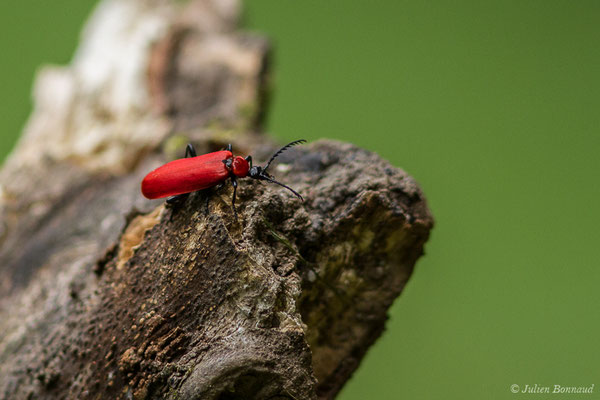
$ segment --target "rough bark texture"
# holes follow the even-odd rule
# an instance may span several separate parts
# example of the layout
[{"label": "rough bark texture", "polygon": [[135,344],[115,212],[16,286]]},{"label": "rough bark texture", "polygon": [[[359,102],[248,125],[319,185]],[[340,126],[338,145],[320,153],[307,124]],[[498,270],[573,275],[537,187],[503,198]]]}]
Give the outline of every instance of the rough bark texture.
[{"label": "rough bark texture", "polygon": [[421,191],[410,176],[371,153],[348,144],[324,140],[283,153],[273,174],[305,195],[303,203],[277,186],[242,180],[238,191],[239,220],[234,220],[230,205],[231,188],[194,193],[183,204],[170,208],[141,198],[138,185],[146,172],[181,153],[187,141],[194,142],[199,153],[217,150],[231,141],[237,154],[253,154],[255,161],[263,161],[277,147],[259,133],[267,99],[268,42],[238,30],[238,2],[232,1],[106,0],[98,7],[83,36],[81,45],[70,67],[43,69],[35,88],[36,107],[23,136],[1,171],[0,324],[0,398],[39,398],[330,399],[336,395],[385,326],[386,311],[406,283],[433,225]]}]

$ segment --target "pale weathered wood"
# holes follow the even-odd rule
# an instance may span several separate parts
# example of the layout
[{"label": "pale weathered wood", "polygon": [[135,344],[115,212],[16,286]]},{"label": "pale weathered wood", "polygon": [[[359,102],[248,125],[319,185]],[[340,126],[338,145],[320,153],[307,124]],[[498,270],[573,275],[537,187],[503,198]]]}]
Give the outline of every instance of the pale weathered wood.
[{"label": "pale weathered wood", "polygon": [[264,162],[277,147],[259,133],[266,108],[269,46],[265,39],[238,30],[239,4],[235,1],[103,0],[87,27],[72,66],[44,68],[36,82],[34,112],[21,140],[1,170],[0,317],[0,398],[44,398],[333,399],[384,327],[387,309],[402,290],[427,239],[433,222],[421,192],[411,177],[371,153],[348,144],[324,140],[286,151],[271,172],[304,195],[304,203],[277,186],[241,180],[238,192],[239,220],[235,220],[230,208],[231,188],[195,193],[179,206],[165,207],[161,201],[147,201],[139,194],[139,183],[146,172],[175,156],[181,156],[187,140],[195,143],[199,153],[213,151],[232,141],[236,153],[253,155],[256,162]]}]

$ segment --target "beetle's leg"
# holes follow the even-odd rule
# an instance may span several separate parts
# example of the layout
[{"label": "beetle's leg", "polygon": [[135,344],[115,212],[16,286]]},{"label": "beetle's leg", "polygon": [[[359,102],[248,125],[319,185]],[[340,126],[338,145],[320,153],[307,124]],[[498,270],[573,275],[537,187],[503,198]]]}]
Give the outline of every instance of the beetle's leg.
[{"label": "beetle's leg", "polygon": [[187,158],[192,157],[196,157],[197,155],[194,146],[190,143],[188,143],[186,147],[185,157]]},{"label": "beetle's leg", "polygon": [[208,215],[210,211],[209,210],[209,204],[210,196],[208,193],[206,196],[205,209],[206,207],[206,214]]},{"label": "beetle's leg", "polygon": [[206,212],[208,215],[209,211],[209,202],[211,195],[219,190],[224,187],[225,183],[226,182],[223,182],[212,188],[210,188],[200,191],[203,193],[205,193],[206,197]]},{"label": "beetle's leg", "polygon": [[228,144],[226,148],[226,150],[232,152],[232,144]]},{"label": "beetle's leg", "polygon": [[184,193],[186,194],[182,194],[168,197],[166,200],[166,202],[167,204],[172,206],[174,205],[178,205],[182,203],[186,200],[189,195],[189,193]]},{"label": "beetle's leg", "polygon": [[249,164],[250,168],[252,167],[252,157],[253,156],[249,155],[245,158],[246,160]]},{"label": "beetle's leg", "polygon": [[231,177],[231,181],[234,189],[233,193],[232,202],[232,207],[234,212],[234,216],[236,220],[238,219],[235,205],[237,186],[237,180],[235,176],[233,174]]}]

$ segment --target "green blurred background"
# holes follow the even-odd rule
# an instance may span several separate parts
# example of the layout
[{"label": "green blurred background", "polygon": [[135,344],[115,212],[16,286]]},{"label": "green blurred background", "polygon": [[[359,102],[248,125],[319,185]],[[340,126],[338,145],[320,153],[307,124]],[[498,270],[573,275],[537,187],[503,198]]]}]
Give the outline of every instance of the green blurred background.
[{"label": "green blurred background", "polygon": [[[600,62],[600,3],[596,1],[432,1],[428,2],[313,0],[246,0],[246,27],[268,34],[276,44],[275,73],[276,91],[267,129],[281,140],[331,138],[353,142],[376,152],[415,176],[425,191],[437,222],[425,254],[400,299],[394,304],[386,333],[375,345],[339,398],[343,399],[492,399],[541,398],[545,395],[511,394],[510,385],[575,386],[596,384],[593,395],[560,395],[556,397],[600,398],[599,240]],[[80,28],[95,2],[90,0],[23,1],[5,0],[0,5],[0,32],[2,69],[0,99],[2,157],[11,149],[30,111],[30,90],[35,69],[42,63],[67,63],[75,48]]]}]

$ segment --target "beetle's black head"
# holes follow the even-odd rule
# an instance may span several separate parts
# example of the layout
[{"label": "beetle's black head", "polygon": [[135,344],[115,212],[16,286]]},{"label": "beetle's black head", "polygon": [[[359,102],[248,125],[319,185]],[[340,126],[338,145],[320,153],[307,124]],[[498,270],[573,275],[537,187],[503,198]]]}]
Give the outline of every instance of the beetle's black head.
[{"label": "beetle's black head", "polygon": [[260,175],[261,175],[263,171],[262,167],[258,166],[252,166],[249,171],[249,176],[252,178],[256,179],[260,179]]},{"label": "beetle's black head", "polygon": [[270,165],[273,160],[284,151],[290,147],[307,141],[302,139],[290,143],[283,147],[275,153],[267,163],[264,168],[260,166],[252,166],[249,171],[248,176],[254,179],[262,180],[270,182],[281,186],[287,189],[303,201],[302,196],[288,186],[281,183],[277,181],[270,175],[266,172]]}]

